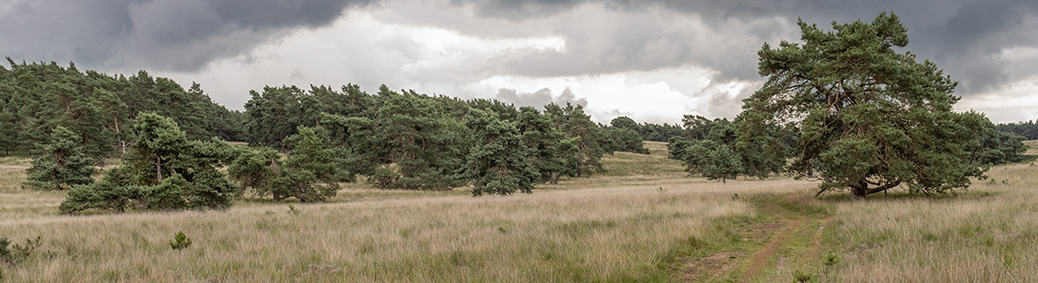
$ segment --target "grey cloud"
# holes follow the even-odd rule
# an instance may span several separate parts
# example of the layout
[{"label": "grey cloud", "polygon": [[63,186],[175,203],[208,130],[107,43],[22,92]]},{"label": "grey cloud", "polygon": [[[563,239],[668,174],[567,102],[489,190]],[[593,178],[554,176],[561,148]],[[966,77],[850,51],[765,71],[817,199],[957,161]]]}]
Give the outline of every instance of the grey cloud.
[{"label": "grey cloud", "polygon": [[[528,76],[581,75],[664,68],[690,63],[706,66],[718,71],[720,80],[757,80],[755,51],[765,42],[775,43],[779,39],[796,42],[798,37],[775,37],[780,33],[796,29],[794,22],[799,18],[827,29],[832,21],[843,23],[858,20],[869,21],[882,11],[896,12],[909,30],[910,44],[907,49],[919,55],[919,60],[928,59],[936,63],[956,80],[960,81],[960,94],[969,95],[1000,86],[1012,75],[1008,73],[1002,54],[1007,48],[1037,45],[1038,39],[1038,2],[1029,0],[993,1],[944,0],[916,1],[881,0],[871,1],[786,0],[770,1],[737,0],[723,1],[645,0],[612,0],[590,1],[581,0],[533,1],[489,0],[469,1],[452,1],[476,6],[480,16],[508,18],[513,21],[524,15],[533,20],[575,9],[585,3],[599,3],[618,11],[637,12],[660,8],[699,17],[711,28],[721,30],[734,24],[748,24],[744,34],[732,35],[749,39],[730,45],[716,44],[709,46],[714,38],[698,38],[687,40],[689,35],[645,22],[633,22],[628,26],[619,27],[605,23],[593,23],[599,30],[561,30],[567,37],[568,53],[547,52],[534,57],[513,60],[506,71]],[[572,19],[576,26],[589,19]],[[765,19],[781,19],[779,23]]]},{"label": "grey cloud", "polygon": [[181,71],[197,70],[212,60],[236,55],[297,28],[309,28],[330,24],[350,6],[368,4],[375,0],[297,1],[264,0],[260,1],[228,0],[211,1],[203,0],[124,0],[118,1],[98,0],[76,1],[43,0],[18,2],[0,11],[0,53],[17,59],[48,61],[75,61],[82,66],[107,69],[138,68]]},{"label": "grey cloud", "polygon": [[920,44],[933,56],[935,62],[951,74],[953,78],[962,81],[961,88],[968,94],[991,89],[1007,82],[1010,75],[1001,54],[1005,49],[1023,46],[1035,46],[1038,42],[1038,35],[1035,31],[1038,27],[1038,2],[1026,1],[1015,3],[992,1],[982,1],[968,4],[962,7],[956,15],[948,20],[943,27],[934,28],[931,32],[937,37]]},{"label": "grey cloud", "polygon": [[530,106],[538,108],[543,108],[543,106],[552,103],[563,105],[570,103],[583,106],[587,106],[587,102],[586,98],[577,99],[569,88],[564,89],[558,96],[553,95],[552,91],[548,88],[544,88],[532,93],[519,92],[513,89],[500,88],[495,98],[500,101],[514,104],[518,106]]},{"label": "grey cloud", "polygon": [[[599,21],[603,23],[582,23],[586,27],[574,27],[566,32],[566,51],[550,51],[524,55],[516,58],[510,58],[505,63],[505,72],[512,74],[526,76],[559,76],[588,75],[619,72],[633,70],[649,70],[686,65],[693,53],[686,39],[679,32],[659,30],[652,19],[624,19],[630,21],[620,25],[607,23],[611,19],[586,19],[586,21]],[[587,28],[611,26],[610,30],[591,30]]]},{"label": "grey cloud", "polygon": [[458,5],[471,5],[475,7],[479,15],[489,17],[503,18],[510,20],[525,20],[531,18],[550,16],[571,9],[582,2],[587,2],[583,0],[577,1],[541,0],[515,1],[485,0],[451,0],[452,3]]}]

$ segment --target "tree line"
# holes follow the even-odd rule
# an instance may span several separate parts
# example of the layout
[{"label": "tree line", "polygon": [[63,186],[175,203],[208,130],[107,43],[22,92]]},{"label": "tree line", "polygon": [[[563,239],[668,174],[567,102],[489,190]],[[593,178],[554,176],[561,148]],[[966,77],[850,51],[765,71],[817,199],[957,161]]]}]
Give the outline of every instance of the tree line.
[{"label": "tree line", "polygon": [[111,76],[93,71],[80,72],[71,62],[67,68],[53,63],[16,63],[7,57],[10,68],[0,66],[0,150],[6,156],[13,152],[30,153],[40,148],[55,128],[61,127],[78,134],[75,142],[81,145],[85,154],[97,164],[102,164],[106,158],[119,157],[136,137],[131,127],[138,113],[154,113],[175,119],[191,139],[207,139],[214,136],[227,140],[239,140],[243,134],[244,113],[231,111],[213,102],[197,83],[186,89],[170,79],[152,77],[145,70],[128,77],[122,75]]},{"label": "tree line", "polygon": [[[637,131],[614,120],[616,126],[594,123],[580,105],[545,105],[542,110],[483,99],[465,100],[439,95],[434,97],[409,90],[394,91],[383,85],[372,95],[349,83],[338,90],[324,86],[312,86],[307,91],[295,86],[268,87],[252,93],[245,112],[233,112],[211,102],[196,83],[186,92],[169,79],[153,79],[143,71],[131,78],[105,76],[89,71],[84,76],[71,65],[67,68],[51,64],[14,64],[3,75],[17,74],[25,85],[74,85],[74,80],[88,76],[96,87],[67,88],[64,92],[44,93],[81,99],[70,103],[74,108],[99,117],[96,122],[71,110],[62,110],[58,99],[25,100],[4,108],[23,113],[29,109],[56,109],[49,124],[40,124],[32,119],[16,119],[15,138],[35,137],[30,141],[3,144],[13,150],[30,150],[34,159],[25,188],[69,190],[68,199],[59,207],[66,214],[92,209],[113,211],[222,208],[246,194],[280,200],[294,198],[305,202],[322,201],[334,196],[340,183],[362,180],[379,189],[446,190],[472,184],[472,195],[529,193],[537,183],[557,183],[562,176],[581,177],[603,171],[600,158],[617,150],[648,154]],[[122,165],[105,171],[102,180],[94,182],[90,175],[108,157],[121,157]],[[115,113],[95,109],[99,102],[92,97],[107,93],[110,104],[120,106]],[[42,71],[61,72],[64,79],[42,82],[46,77],[28,76]],[[126,90],[142,82],[165,86],[142,92]],[[123,97],[147,102],[152,108],[126,106]],[[245,140],[249,146],[228,144],[225,140]],[[96,123],[98,128],[84,128],[78,123]],[[22,88],[28,94],[41,89]],[[17,94],[6,98],[17,101]],[[163,97],[181,97],[173,101]]]},{"label": "tree line", "polygon": [[1003,132],[1010,132],[1022,136],[1027,140],[1034,140],[1038,139],[1038,120],[1033,121],[1028,121],[1012,123],[1001,123],[996,125],[996,129]]},{"label": "tree line", "polygon": [[681,125],[665,123],[661,124],[657,124],[645,122],[640,124],[628,117],[624,116],[620,116],[612,120],[610,124],[612,127],[619,128],[630,129],[639,135],[643,141],[648,141],[667,142],[673,137],[682,136],[685,130]]}]

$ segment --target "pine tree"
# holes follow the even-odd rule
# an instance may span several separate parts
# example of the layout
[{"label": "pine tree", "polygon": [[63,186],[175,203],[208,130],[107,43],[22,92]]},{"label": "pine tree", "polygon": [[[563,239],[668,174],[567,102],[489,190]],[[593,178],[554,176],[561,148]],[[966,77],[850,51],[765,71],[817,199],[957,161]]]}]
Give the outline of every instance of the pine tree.
[{"label": "pine tree", "polygon": [[338,182],[353,182],[356,174],[351,170],[347,154],[342,148],[333,147],[329,144],[327,131],[322,128],[315,128],[300,126],[297,130],[297,134],[289,137],[285,143],[293,147],[282,169],[282,174],[275,182],[275,187],[279,189],[285,189],[283,196],[295,197],[305,202],[322,201],[335,195],[339,188]]},{"label": "pine tree", "polygon": [[548,182],[552,184],[557,184],[560,176],[575,176],[577,170],[570,164],[575,164],[576,150],[575,146],[576,138],[566,138],[564,134],[552,127],[550,118],[531,107],[521,107],[517,119],[517,127],[520,133],[520,138],[524,145],[534,151],[527,156],[530,163],[539,173],[538,183]]},{"label": "pine tree", "polygon": [[644,147],[644,143],[637,131],[629,128],[608,127],[602,129],[603,136],[607,138],[610,150],[606,151],[620,151],[644,154],[649,154],[648,149]]},{"label": "pine tree", "polygon": [[339,188],[338,182],[354,182],[356,173],[352,169],[356,166],[345,148],[332,146],[329,141],[327,131],[319,127],[314,128],[301,126],[297,128],[297,134],[288,137],[285,144],[293,148],[285,159],[276,150],[266,147],[255,149],[245,147],[237,149],[237,157],[227,169],[231,178],[237,181],[242,188],[252,188],[256,195],[261,196],[271,195],[277,202],[293,197],[305,202],[323,201],[335,195]]},{"label": "pine tree", "polygon": [[517,191],[524,193],[531,193],[534,184],[539,175],[535,169],[526,158],[533,152],[523,144],[516,128],[511,122],[503,121],[498,118],[496,113],[474,109],[466,116],[466,126],[473,131],[476,142],[468,155],[467,162],[466,174],[473,182],[473,196],[479,196],[485,194],[509,195]]},{"label": "pine tree", "polygon": [[48,143],[44,145],[43,149],[40,155],[34,157],[31,167],[26,170],[28,178],[22,185],[23,188],[29,189],[46,190],[50,189],[59,190],[68,189],[74,186],[92,184],[93,180],[90,175],[95,171],[91,158],[84,156],[82,148],[77,142],[81,136],[59,125],[52,131]]},{"label": "pine tree", "polygon": [[413,92],[396,93],[382,85],[378,96],[382,103],[375,118],[364,124],[372,134],[370,139],[366,141],[369,145],[367,150],[376,150],[379,167],[374,169],[368,182],[380,188],[420,190],[446,190],[463,185],[465,181],[461,176],[464,170],[464,157],[470,141],[464,125],[448,116],[439,104],[425,96],[419,95]]},{"label": "pine tree", "polygon": [[570,138],[576,138],[572,142],[575,146],[576,157],[571,160],[575,161],[572,165],[576,172],[576,176],[579,177],[603,170],[600,160],[607,151],[605,144],[609,141],[604,140],[600,128],[595,123],[590,120],[590,116],[586,115],[582,106],[568,103],[563,107],[552,103],[545,106],[545,113],[550,117],[555,128]]},{"label": "pine tree", "polygon": [[953,94],[956,84],[930,61],[917,62],[914,53],[898,53],[895,49],[906,47],[909,42],[906,28],[895,15],[883,12],[870,23],[861,21],[842,24],[833,23],[833,31],[826,31],[813,24],[799,21],[802,43],[782,42],[777,49],[765,44],[759,51],[759,73],[768,78],[764,86],[745,101],[746,122],[758,126],[744,128],[740,135],[760,135],[772,125],[792,125],[800,129],[794,158],[789,170],[796,178],[818,172],[822,181],[819,193],[832,189],[849,189],[855,199],[863,199],[868,195],[903,186],[912,192],[941,193],[952,189],[969,187],[971,177],[981,177],[986,168],[969,160],[970,154],[967,149],[981,129],[970,115],[951,111],[959,98]]},{"label": "pine tree", "polygon": [[301,101],[305,94],[301,89],[291,85],[291,87],[265,87],[262,93],[254,91],[250,92],[252,97],[245,105],[248,129],[248,140],[251,145],[256,146],[260,145],[276,147],[283,150],[287,149],[287,145],[283,144],[285,138],[294,134],[298,126],[303,125],[304,113]]},{"label": "pine tree", "polygon": [[726,179],[734,179],[742,170],[742,165],[738,157],[727,145],[719,144],[708,153],[708,159],[702,173],[704,177],[710,180],[721,179],[723,183],[726,183]]},{"label": "pine tree", "polygon": [[233,180],[237,181],[239,186],[243,189],[247,189],[251,188],[257,196],[263,196],[272,195],[275,200],[281,200],[287,197],[282,190],[279,190],[274,187],[274,180],[281,176],[282,169],[284,162],[283,158],[276,149],[268,147],[260,147],[256,148],[250,147],[240,146],[236,148],[236,158],[229,164],[227,169],[229,177]]},{"label": "pine tree", "polygon": [[190,141],[171,118],[152,113],[140,113],[133,127],[138,137],[125,157],[123,165],[108,171],[100,182],[71,190],[58,209],[65,213],[72,213],[88,209],[94,209],[122,211],[126,209],[159,210],[227,208],[241,192],[218,168],[231,159],[234,152],[227,143],[217,139],[210,141]]}]

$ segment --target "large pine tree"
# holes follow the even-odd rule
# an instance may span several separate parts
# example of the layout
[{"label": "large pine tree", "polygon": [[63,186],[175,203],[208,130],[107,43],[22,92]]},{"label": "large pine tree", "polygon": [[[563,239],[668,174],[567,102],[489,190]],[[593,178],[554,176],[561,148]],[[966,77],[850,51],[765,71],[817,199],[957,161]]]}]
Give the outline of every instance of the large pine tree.
[{"label": "large pine tree", "polygon": [[968,186],[971,178],[981,176],[985,169],[969,160],[968,145],[975,140],[974,134],[980,130],[971,115],[953,112],[952,107],[959,98],[952,93],[956,84],[930,61],[917,62],[913,54],[896,50],[908,45],[907,30],[894,14],[882,13],[870,23],[860,21],[844,24],[833,24],[833,31],[825,31],[815,25],[799,21],[802,43],[782,42],[777,49],[765,44],[759,52],[759,73],[768,78],[764,86],[745,101],[743,119],[758,126],[742,128],[742,135],[761,135],[771,125],[791,125],[801,130],[791,170],[798,178],[818,172],[822,180],[821,191],[848,188],[856,199],[903,185],[913,192],[935,193]]}]

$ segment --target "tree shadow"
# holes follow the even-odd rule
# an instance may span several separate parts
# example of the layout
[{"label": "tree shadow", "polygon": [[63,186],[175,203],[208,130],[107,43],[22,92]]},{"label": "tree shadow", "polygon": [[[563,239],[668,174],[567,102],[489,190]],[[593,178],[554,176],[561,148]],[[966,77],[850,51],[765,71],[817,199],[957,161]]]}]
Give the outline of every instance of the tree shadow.
[{"label": "tree shadow", "polygon": [[[950,191],[943,193],[933,193],[929,194],[919,193],[912,193],[906,190],[896,190],[883,193],[877,193],[868,196],[865,201],[879,201],[883,202],[890,201],[923,200],[941,200],[964,199],[976,199],[999,195],[1004,192],[981,191],[961,190]],[[856,202],[849,192],[828,192],[816,198],[820,201],[834,203],[851,203]]]}]

